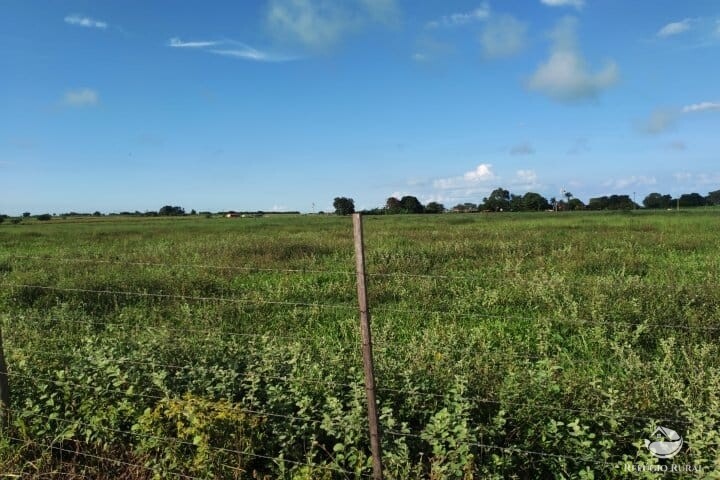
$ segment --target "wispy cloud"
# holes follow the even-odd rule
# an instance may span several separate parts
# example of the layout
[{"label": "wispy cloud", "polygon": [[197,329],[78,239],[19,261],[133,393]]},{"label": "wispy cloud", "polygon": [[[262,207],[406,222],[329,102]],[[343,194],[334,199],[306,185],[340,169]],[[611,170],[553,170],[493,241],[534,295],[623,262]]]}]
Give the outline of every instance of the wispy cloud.
[{"label": "wispy cloud", "polygon": [[667,37],[680,34],[687,31],[691,28],[692,23],[693,19],[687,18],[681,21],[669,23],[662,27],[656,34],[659,37]]},{"label": "wispy cloud", "polygon": [[567,7],[565,6],[574,7],[580,10],[584,5],[584,0],[541,0],[541,3],[547,6],[554,7]]},{"label": "wispy cloud", "polygon": [[540,186],[537,175],[535,171],[530,169],[521,169],[516,171],[515,178],[511,180],[510,184],[514,187],[527,190],[536,188]]},{"label": "wispy cloud", "polygon": [[175,48],[204,48],[218,45],[219,42],[215,41],[183,41],[179,38],[175,37],[168,40],[167,46]]},{"label": "wispy cloud", "polygon": [[676,109],[664,108],[666,109],[657,109],[652,112],[648,118],[639,123],[638,128],[642,132],[650,134],[658,134],[670,130],[675,124],[680,112]]},{"label": "wispy cloud", "polygon": [[707,111],[720,111],[720,102],[706,102],[708,101],[689,105],[683,107],[682,112],[687,113]]},{"label": "wispy cloud", "polygon": [[71,90],[65,92],[61,103],[66,106],[79,108],[96,106],[99,102],[99,94],[95,90],[88,88],[81,88],[83,89]]},{"label": "wispy cloud", "polygon": [[88,28],[105,29],[108,27],[108,24],[104,21],[97,20],[87,16],[83,16],[79,14],[72,14],[65,17],[64,18],[65,23],[72,25],[84,27]]},{"label": "wispy cloud", "polygon": [[539,66],[528,82],[528,88],[544,94],[556,100],[568,102],[591,99],[597,97],[601,92],[615,84],[619,77],[619,70],[614,61],[608,61],[604,67],[598,71],[594,72],[589,71],[585,61],[578,48],[576,38],[577,20],[572,17],[566,17],[560,21],[551,35],[553,42],[549,58]]},{"label": "wispy cloud", "polygon": [[720,173],[698,172],[679,172],[672,174],[675,181],[686,186],[693,186],[700,189],[700,188],[709,186],[716,187],[720,182]]},{"label": "wispy cloud", "polygon": [[414,61],[420,63],[430,63],[447,57],[453,53],[454,49],[453,45],[440,41],[427,35],[423,35],[416,41],[416,49],[411,56]]},{"label": "wispy cloud", "polygon": [[489,18],[491,12],[488,3],[484,2],[477,8],[471,11],[454,13],[440,17],[439,19],[431,21],[426,24],[426,28],[453,27],[460,26],[479,21],[485,20]]},{"label": "wispy cloud", "polygon": [[240,45],[235,48],[225,49],[212,49],[207,51],[214,54],[241,59],[265,62],[283,62],[297,60],[299,57],[283,55],[260,51],[249,46],[245,45]]},{"label": "wispy cloud", "polygon": [[192,49],[200,50],[209,53],[228,57],[261,62],[281,62],[295,60],[300,57],[279,54],[272,52],[259,50],[241,42],[230,40],[215,41],[211,40],[189,41],[184,41],[179,38],[175,37],[169,40],[166,45],[171,48]]},{"label": "wispy cloud", "polygon": [[497,15],[490,19],[480,35],[480,40],[483,51],[483,55],[487,58],[498,58],[511,56],[520,52],[525,47],[526,39],[527,25],[510,15]]},{"label": "wispy cloud", "polygon": [[634,176],[614,178],[609,179],[602,183],[602,186],[608,188],[615,190],[621,190],[629,187],[654,185],[657,183],[657,179],[653,176],[638,175],[640,176]]},{"label": "wispy cloud", "polygon": [[372,22],[387,24],[393,23],[399,11],[396,0],[349,0],[341,3],[331,0],[270,0],[265,23],[270,31],[277,39],[299,44],[314,50],[325,50],[337,44],[345,35],[358,31],[365,25]]},{"label": "wispy cloud", "polygon": [[687,105],[681,108],[671,108],[657,109],[651,113],[649,117],[638,124],[639,130],[645,133],[654,134],[662,133],[672,129],[675,125],[679,118],[685,115],[703,112],[716,112],[720,111],[720,102],[714,102],[706,101]]},{"label": "wispy cloud", "polygon": [[535,153],[534,147],[528,142],[525,142],[512,146],[508,152],[512,155],[530,155]]}]

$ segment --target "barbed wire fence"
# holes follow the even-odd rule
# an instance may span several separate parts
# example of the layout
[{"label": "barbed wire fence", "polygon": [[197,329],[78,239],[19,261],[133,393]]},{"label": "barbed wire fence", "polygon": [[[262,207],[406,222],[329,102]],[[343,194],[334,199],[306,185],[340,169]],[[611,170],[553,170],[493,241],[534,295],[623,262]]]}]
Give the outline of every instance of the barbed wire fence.
[{"label": "barbed wire fence", "polygon": [[[373,341],[370,326],[370,307],[367,295],[367,280],[374,278],[422,278],[434,280],[473,280],[477,278],[471,275],[365,272],[365,265],[361,216],[355,215],[354,220],[356,267],[355,271],[290,268],[259,268],[251,266],[230,266],[132,261],[102,258],[62,258],[47,256],[13,255],[15,260],[48,261],[94,265],[115,265],[121,267],[193,268],[222,271],[238,270],[251,274],[255,273],[305,275],[341,275],[357,281],[357,304],[268,300],[249,296],[245,298],[193,295],[145,291],[101,289],[16,282],[0,283],[0,287],[12,290],[34,290],[66,294],[88,294],[100,296],[145,298],[161,301],[174,300],[230,304],[251,307],[270,307],[338,311],[359,316],[360,323],[356,343],[362,353],[364,384],[300,378],[262,373],[263,378],[281,382],[299,382],[352,390],[363,388],[367,396],[368,449],[373,460],[371,470],[366,466],[353,470],[311,461],[304,462],[264,453],[209,445],[210,452],[263,461],[276,465],[314,468],[327,471],[341,478],[383,478],[381,442],[382,436],[426,441],[421,432],[393,428],[381,429],[377,409],[379,403],[375,395],[394,394],[442,401],[447,395],[383,384],[382,378],[376,383],[373,361],[373,348],[383,351],[384,343]],[[78,391],[91,391],[158,402],[169,398],[166,391],[164,395],[131,391],[132,385],[91,385],[66,378],[39,377],[16,372],[12,363],[7,364],[5,350],[29,357],[36,353],[16,343],[7,329],[0,333],[0,399],[2,411],[2,429],[7,440],[28,448],[38,448],[58,454],[60,463],[76,466],[79,457],[95,460],[153,474],[160,472],[159,467],[101,454],[82,447],[90,444],[77,438],[67,438],[61,433],[55,441],[42,442],[11,433],[12,381],[41,382]],[[588,414],[653,423],[666,420],[681,424],[691,423],[677,416],[664,418],[638,415],[628,412],[605,412],[599,409],[570,408],[557,405],[531,404],[525,399],[510,399],[489,395],[485,398],[473,398],[473,403],[522,407],[576,414]],[[57,426],[58,431],[85,428],[104,431],[132,438],[142,438],[197,449],[197,443],[182,438],[159,436],[31,411],[24,411],[25,418],[34,418]],[[591,458],[460,439],[460,444],[482,451],[541,458],[552,458],[600,468],[617,468],[622,457]],[[504,321],[532,321],[528,316],[418,309],[396,306],[379,306],[372,311],[383,314],[409,314],[442,316],[449,319],[463,317]],[[310,342],[312,338],[273,332],[236,332],[213,328],[170,328],[163,326],[163,331],[183,335],[195,335],[198,343],[205,336],[216,335],[260,339],[271,337],[299,342]],[[266,421],[280,420],[318,425],[328,420],[307,414],[289,414],[239,407],[238,412]],[[720,331],[720,327],[676,324],[616,321],[627,327],[651,327],[713,332]],[[189,368],[188,364],[145,361],[126,358],[122,363],[152,370],[181,371]],[[511,359],[530,362],[547,360],[547,356],[517,352],[501,358],[488,359],[489,363]],[[116,326],[115,322],[81,319],[65,319],[64,323],[86,326]],[[41,353],[45,356],[64,360],[73,355],[62,348],[46,348]],[[608,324],[597,320],[560,319],[562,323],[582,326]],[[178,471],[164,469],[161,474],[187,479],[202,478]],[[223,464],[227,472],[242,472],[242,466]],[[54,338],[43,339],[43,347],[52,347]],[[327,458],[332,460],[333,454],[326,450]],[[252,372],[246,372],[243,377],[253,376]]]}]

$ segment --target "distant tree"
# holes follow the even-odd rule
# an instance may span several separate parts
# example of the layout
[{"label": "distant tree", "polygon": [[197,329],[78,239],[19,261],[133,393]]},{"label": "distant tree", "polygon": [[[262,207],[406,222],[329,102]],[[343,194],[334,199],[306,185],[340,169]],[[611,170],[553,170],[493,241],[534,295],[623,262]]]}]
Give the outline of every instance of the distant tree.
[{"label": "distant tree", "polygon": [[96,216],[102,216],[102,213],[100,211],[96,211],[91,215]]},{"label": "distant tree", "polygon": [[23,212],[22,215],[23,218],[29,218],[31,215],[31,213],[29,212]]},{"label": "distant tree", "polygon": [[570,200],[575,197],[574,196],[571,192],[567,191],[564,191],[563,194],[565,197],[569,205]]},{"label": "distant tree", "polygon": [[474,212],[478,211],[479,207],[479,206],[473,203],[469,202],[464,202],[466,203],[458,204],[452,208],[452,212],[463,213]]},{"label": "distant tree", "polygon": [[48,221],[52,219],[52,217],[50,214],[46,213],[47,214],[41,214],[36,216],[36,219],[40,221]]},{"label": "distant tree", "polygon": [[382,208],[365,209],[360,212],[364,215],[384,215],[388,213],[386,209],[384,207]]},{"label": "distant tree", "polygon": [[192,209],[190,213],[190,215],[197,215],[197,213],[195,209]]},{"label": "distant tree", "polygon": [[539,194],[534,192],[527,192],[522,198],[522,204],[525,210],[533,211],[533,210],[537,211],[544,210],[550,208],[550,204],[546,198]]},{"label": "distant tree", "polygon": [[609,199],[606,195],[601,197],[591,198],[588,204],[588,209],[593,210],[603,210],[608,209],[609,205]]},{"label": "distant tree", "polygon": [[644,199],[642,203],[645,208],[652,209],[666,209],[671,207],[672,199],[671,195],[664,195],[654,192],[647,195]]},{"label": "distant tree", "polygon": [[5,215],[0,215],[0,223],[3,223],[5,220],[7,216]]},{"label": "distant tree", "polygon": [[352,198],[340,197],[336,197],[334,200],[333,205],[336,215],[349,215],[355,212],[354,200]]},{"label": "distant tree", "polygon": [[510,205],[510,195],[509,191],[502,188],[497,188],[491,192],[490,196],[483,199],[483,204],[484,208],[489,210],[496,211],[505,210],[509,209]]},{"label": "distant tree", "polygon": [[685,194],[681,195],[679,199],[679,203],[681,207],[690,207],[705,206],[705,198],[701,195],[697,193],[691,193],[689,194]]},{"label": "distant tree", "polygon": [[22,222],[22,218],[18,217],[14,217],[16,218],[12,218],[11,221],[12,224],[16,225]]},{"label": "distant tree", "polygon": [[414,196],[403,196],[400,201],[404,213],[408,213],[419,214],[424,212],[424,207],[420,201]]},{"label": "distant tree", "polygon": [[397,214],[402,213],[403,206],[400,200],[395,197],[390,197],[386,200],[385,209],[389,214]]},{"label": "distant tree", "polygon": [[178,216],[186,214],[184,210],[181,206],[175,206],[165,205],[158,211],[158,215],[165,216]]},{"label": "distant tree", "polygon": [[720,190],[715,190],[717,191],[711,191],[706,198],[706,204],[709,205],[720,205]]},{"label": "distant tree", "polygon": [[426,205],[425,209],[425,213],[433,214],[442,213],[446,210],[443,204],[436,202],[430,202]]},{"label": "distant tree", "polygon": [[509,209],[512,211],[520,211],[524,210],[523,201],[522,196],[514,194],[510,195],[509,205]]},{"label": "distant tree", "polygon": [[568,209],[573,211],[578,210],[583,210],[585,209],[585,205],[580,199],[576,198],[573,198],[568,201]]},{"label": "distant tree", "polygon": [[608,204],[607,208],[611,210],[631,210],[635,208],[636,204],[632,201],[628,195],[611,195],[608,199]]}]

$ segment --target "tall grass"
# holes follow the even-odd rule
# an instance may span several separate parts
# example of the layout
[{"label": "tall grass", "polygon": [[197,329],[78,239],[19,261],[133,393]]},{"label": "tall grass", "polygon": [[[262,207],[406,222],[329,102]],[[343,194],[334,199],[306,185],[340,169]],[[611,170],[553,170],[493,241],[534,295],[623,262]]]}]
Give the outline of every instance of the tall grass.
[{"label": "tall grass", "polygon": [[[112,478],[119,466],[77,454],[68,467],[49,449],[36,444],[61,444],[68,450],[145,465],[120,471],[131,478],[164,477],[175,471],[206,478],[342,478],[370,473],[353,269],[351,224],[348,218],[304,216],[243,219],[115,219],[0,226],[0,302],[12,390],[13,434],[29,443],[9,442],[0,448],[0,470],[13,473],[58,472]],[[719,213],[711,211],[616,214],[490,214],[366,217],[365,229],[385,462],[389,478],[606,478],[643,476],[624,467],[629,464],[658,464],[642,444],[658,424],[676,429],[691,446],[672,461],[695,466],[709,475],[719,467],[717,421],[720,414],[720,310]]]}]

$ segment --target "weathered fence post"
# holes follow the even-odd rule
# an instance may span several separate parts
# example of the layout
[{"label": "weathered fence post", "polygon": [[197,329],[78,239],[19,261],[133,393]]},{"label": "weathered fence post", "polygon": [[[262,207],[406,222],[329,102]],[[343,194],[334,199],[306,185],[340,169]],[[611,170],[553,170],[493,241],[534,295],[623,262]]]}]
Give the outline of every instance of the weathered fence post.
[{"label": "weathered fence post", "polygon": [[375,390],[374,368],[370,322],[370,315],[367,297],[367,285],[365,271],[365,264],[362,219],[362,215],[356,212],[353,216],[354,244],[355,250],[357,286],[359,309],[365,384],[368,408],[368,416],[371,452],[373,460],[373,480],[382,480],[383,476],[381,454],[380,437]]},{"label": "weathered fence post", "polygon": [[9,428],[10,410],[10,397],[9,384],[7,374],[7,368],[5,360],[3,343],[2,338],[2,330],[0,326],[0,427],[5,434]]}]

